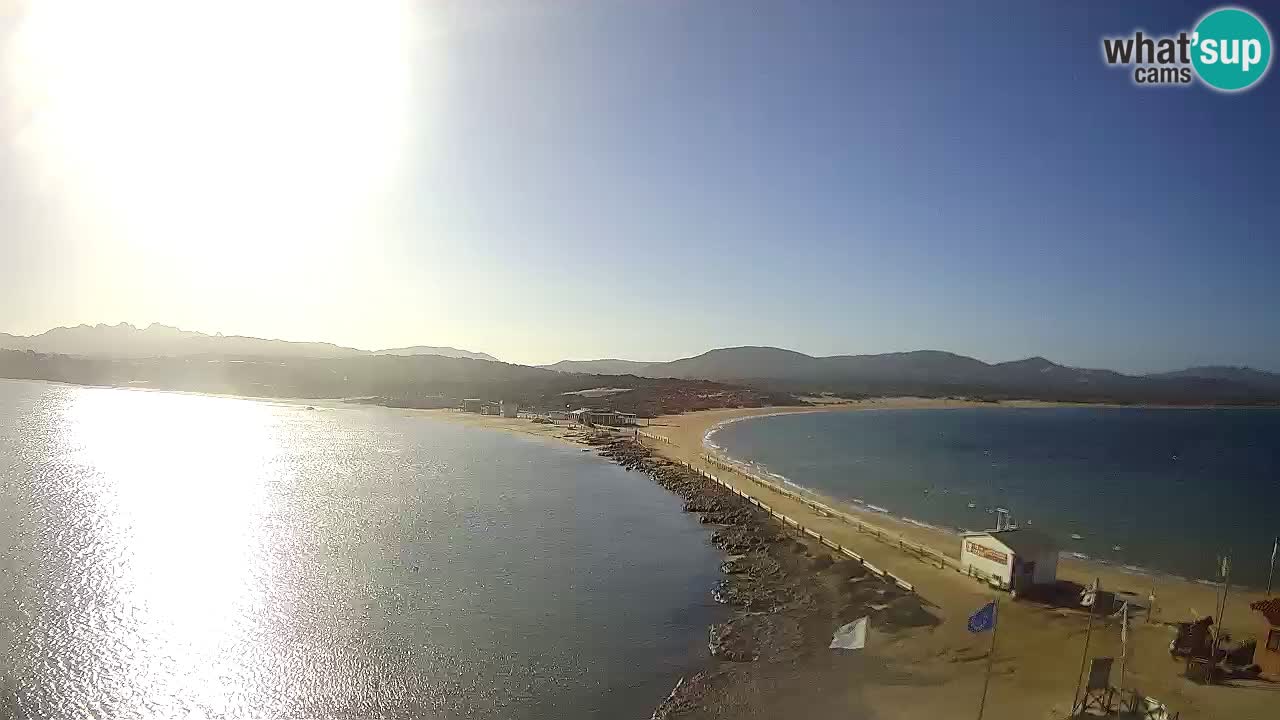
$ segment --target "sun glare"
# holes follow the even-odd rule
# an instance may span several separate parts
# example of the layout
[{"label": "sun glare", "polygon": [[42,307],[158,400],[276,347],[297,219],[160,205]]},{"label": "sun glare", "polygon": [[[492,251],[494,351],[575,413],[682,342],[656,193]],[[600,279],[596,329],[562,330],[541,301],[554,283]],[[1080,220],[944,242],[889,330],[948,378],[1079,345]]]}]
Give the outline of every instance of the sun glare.
[{"label": "sun glare", "polygon": [[157,253],[203,263],[212,271],[240,265],[247,260],[303,262],[323,244],[344,237],[375,208],[406,151],[411,128],[412,6],[406,2],[245,1],[177,2],[170,0],[119,0],[115,2],[50,1],[29,3],[19,14],[7,66],[19,130],[19,149],[37,171],[43,189],[68,197],[140,257]]}]

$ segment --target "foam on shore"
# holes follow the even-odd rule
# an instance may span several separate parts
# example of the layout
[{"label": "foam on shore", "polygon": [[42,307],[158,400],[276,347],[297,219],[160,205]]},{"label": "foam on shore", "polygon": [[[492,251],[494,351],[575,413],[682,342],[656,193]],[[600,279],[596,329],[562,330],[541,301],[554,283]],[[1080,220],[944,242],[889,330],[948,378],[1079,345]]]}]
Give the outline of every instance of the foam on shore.
[{"label": "foam on shore", "polygon": [[[804,495],[838,509],[844,507],[854,511],[884,515],[908,525],[931,531],[959,537],[974,530],[962,528],[948,528],[904,515],[894,515],[889,509],[870,503],[859,497],[837,500],[824,495],[779,473],[772,472],[764,464],[757,461],[740,459],[729,454],[723,446],[713,440],[714,435],[729,425],[743,421],[787,415],[806,414],[825,411],[817,409],[795,412],[778,412],[732,418],[720,421],[711,426],[703,436],[703,447],[714,457],[748,476],[764,475]],[[1217,581],[1187,578],[1171,573],[1159,571],[1139,565],[1093,557],[1085,553],[1064,550],[1059,552],[1059,557],[1073,560],[1092,565],[1113,568],[1127,574],[1158,578],[1179,579],[1202,585],[1220,585]]]}]

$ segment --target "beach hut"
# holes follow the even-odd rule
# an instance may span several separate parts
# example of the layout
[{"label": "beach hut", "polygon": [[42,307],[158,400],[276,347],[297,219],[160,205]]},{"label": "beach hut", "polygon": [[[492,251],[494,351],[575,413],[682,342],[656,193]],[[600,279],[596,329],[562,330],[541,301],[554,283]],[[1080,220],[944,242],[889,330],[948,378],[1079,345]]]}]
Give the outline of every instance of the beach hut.
[{"label": "beach hut", "polygon": [[577,423],[587,425],[597,425],[610,426],[617,425],[617,414],[614,410],[584,409],[575,410],[570,413],[571,418]]},{"label": "beach hut", "polygon": [[500,409],[502,417],[509,418],[514,418],[518,416],[518,405],[515,401],[503,400],[500,404]]},{"label": "beach hut", "polygon": [[483,408],[484,402],[482,399],[474,398],[470,398],[462,400],[462,408],[464,412],[481,413]]},{"label": "beach hut", "polygon": [[1034,585],[1055,584],[1059,549],[1047,535],[1029,528],[1017,528],[965,533],[962,537],[961,566],[968,574],[981,578],[998,587],[1022,592]]},{"label": "beach hut", "polygon": [[1251,603],[1250,608],[1261,615],[1257,643],[1254,656],[1254,663],[1260,667],[1263,677],[1274,680],[1280,680],[1280,596]]}]

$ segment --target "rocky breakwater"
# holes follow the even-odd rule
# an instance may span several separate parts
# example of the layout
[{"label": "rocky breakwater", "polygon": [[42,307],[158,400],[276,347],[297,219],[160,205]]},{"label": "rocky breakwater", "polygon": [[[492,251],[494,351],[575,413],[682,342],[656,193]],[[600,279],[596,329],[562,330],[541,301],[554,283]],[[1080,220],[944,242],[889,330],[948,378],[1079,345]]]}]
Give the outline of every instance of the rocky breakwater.
[{"label": "rocky breakwater", "polygon": [[871,575],[862,565],[787,527],[731,491],[691,469],[658,456],[631,439],[614,441],[599,451],[630,470],[642,472],[684,500],[684,511],[700,513],[701,522],[718,525],[711,541],[727,554],[721,569],[726,577],[711,590],[715,599],[733,609],[729,619],[709,628],[709,646],[713,661],[707,669],[681,681],[654,713],[653,718],[688,717],[727,717],[751,702],[752,688],[766,687],[793,675],[806,658],[832,652],[827,648],[834,628],[868,614],[878,630],[886,631],[937,624],[938,620],[927,609],[921,599]]}]

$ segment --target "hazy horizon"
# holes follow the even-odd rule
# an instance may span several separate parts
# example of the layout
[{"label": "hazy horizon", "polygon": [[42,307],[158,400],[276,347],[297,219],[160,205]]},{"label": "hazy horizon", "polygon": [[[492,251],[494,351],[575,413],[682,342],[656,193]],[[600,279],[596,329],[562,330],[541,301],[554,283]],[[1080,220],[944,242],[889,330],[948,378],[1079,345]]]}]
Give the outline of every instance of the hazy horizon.
[{"label": "hazy horizon", "polygon": [[1275,204],[1277,78],[1232,96],[1203,88],[1141,88],[1100,60],[1100,38],[1141,28],[1156,34],[1186,29],[1217,3],[1083,3],[1066,6],[1001,5],[986,12],[941,1],[886,8],[840,4],[549,2],[212,3],[192,5],[146,0],[101,4],[20,1],[0,24],[0,332],[32,336],[56,326],[122,322],[373,349],[448,345],[531,366],[569,359],[671,360],[722,347],[762,344],[821,356],[938,349],[996,362],[1042,355],[1065,365],[1143,373],[1203,365],[1243,365],[1280,372],[1280,246],[1280,205]]},{"label": "hazy horizon", "polygon": [[[321,338],[289,338],[256,336],[239,333],[180,327],[156,321],[141,324],[120,321],[112,323],[79,323],[73,326],[59,326],[45,330],[64,328],[130,325],[138,330],[147,330],[151,324],[188,332],[198,332],[208,336],[244,337],[262,340],[307,343],[326,343],[355,350],[374,352],[411,347],[438,347],[492,355],[500,362],[532,366],[545,366],[564,361],[581,362],[616,360],[649,363],[661,363],[693,357],[715,350],[748,347],[761,347],[795,351],[817,357],[821,355],[794,348],[756,344],[708,347],[688,355],[651,359],[611,356],[584,358],[565,357],[547,361],[523,363],[489,353],[483,348],[462,347],[448,343],[430,342],[415,342],[397,346],[365,347],[334,342]],[[1076,367],[1040,353],[1016,357],[996,358],[960,353],[941,347],[919,347],[912,348],[857,352],[838,352],[829,354],[834,356],[857,355],[874,355],[921,351],[938,351],[964,355],[991,364],[1017,361],[1039,356],[1059,364]],[[1093,367],[1085,369],[1116,370],[1122,373],[1138,375],[1187,369],[1196,366],[1183,365],[1161,368],[1134,370],[1100,367]],[[1220,366],[1244,367],[1273,372],[1280,372],[1276,369],[1251,366],[1239,363],[1216,363]],[[6,333],[25,337],[32,337],[43,333],[24,333]],[[0,334],[6,334],[1,328]]]}]

